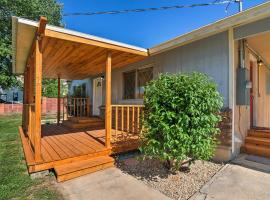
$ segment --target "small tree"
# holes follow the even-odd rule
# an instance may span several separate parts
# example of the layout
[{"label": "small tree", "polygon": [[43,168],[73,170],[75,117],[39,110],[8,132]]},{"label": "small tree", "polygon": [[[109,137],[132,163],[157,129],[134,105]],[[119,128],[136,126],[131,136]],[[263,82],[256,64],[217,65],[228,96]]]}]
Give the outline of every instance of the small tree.
[{"label": "small tree", "polygon": [[194,73],[190,74],[175,74],[171,75],[167,74],[161,75],[156,79],[152,81],[146,86],[144,98],[145,109],[143,122],[144,128],[142,134],[143,142],[141,150],[145,155],[159,159],[165,162],[170,169],[178,169],[184,161],[188,159],[193,160],[198,159],[207,160],[212,157],[218,141],[216,138],[220,131],[216,124],[222,120],[218,114],[223,104],[222,98],[218,91],[216,85],[207,75],[200,73]]}]

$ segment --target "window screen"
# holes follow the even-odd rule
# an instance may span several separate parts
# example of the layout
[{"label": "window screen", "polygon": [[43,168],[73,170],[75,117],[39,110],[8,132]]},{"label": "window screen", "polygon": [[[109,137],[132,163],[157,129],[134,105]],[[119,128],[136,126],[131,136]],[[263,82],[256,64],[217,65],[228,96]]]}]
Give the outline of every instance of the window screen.
[{"label": "window screen", "polygon": [[136,71],[130,71],[132,72],[127,72],[123,74],[124,88],[124,94],[123,98],[126,99],[135,99],[135,92],[136,76]]},{"label": "window screen", "polygon": [[147,83],[153,79],[153,69],[151,66],[150,68],[146,68],[138,70],[137,81],[137,90],[138,94],[137,97],[141,99],[143,98],[144,91],[144,87],[145,87]]}]

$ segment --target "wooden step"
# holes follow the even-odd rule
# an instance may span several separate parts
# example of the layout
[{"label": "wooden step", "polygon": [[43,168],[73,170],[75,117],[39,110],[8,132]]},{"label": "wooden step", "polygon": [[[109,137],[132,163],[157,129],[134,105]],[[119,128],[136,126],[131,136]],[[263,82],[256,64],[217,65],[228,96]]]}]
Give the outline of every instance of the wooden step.
[{"label": "wooden step", "polygon": [[114,160],[112,157],[108,156],[100,156],[102,157],[98,157],[86,160],[80,161],[75,162],[62,165],[61,165],[54,167],[57,177],[57,181],[60,182],[68,180],[91,173],[104,169],[114,166]]},{"label": "wooden step", "polygon": [[266,146],[257,145],[253,144],[245,144],[243,149],[244,149],[246,153],[265,157],[270,157],[270,147]]},{"label": "wooden step", "polygon": [[68,121],[71,121],[77,123],[88,123],[103,122],[104,124],[104,120],[100,118],[96,117],[72,117],[68,119],[70,120]]},{"label": "wooden step", "polygon": [[71,121],[64,121],[63,124],[64,125],[70,128],[96,128],[100,129],[98,128],[103,128],[105,127],[105,123],[102,121],[87,123],[75,123]]},{"label": "wooden step", "polygon": [[257,137],[253,136],[247,136],[245,140],[246,144],[252,144],[266,146],[270,147],[270,138]]},{"label": "wooden step", "polygon": [[255,137],[266,138],[270,138],[270,132],[267,130],[249,130],[248,132],[248,136]]}]

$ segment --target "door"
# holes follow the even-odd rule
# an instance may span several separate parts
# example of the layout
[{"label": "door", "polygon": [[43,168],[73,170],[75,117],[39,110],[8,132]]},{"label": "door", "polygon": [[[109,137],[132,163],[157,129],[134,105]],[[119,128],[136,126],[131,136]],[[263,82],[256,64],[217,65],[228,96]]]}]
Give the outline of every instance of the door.
[{"label": "door", "polygon": [[93,115],[95,116],[99,116],[100,114],[100,110],[99,108],[102,104],[102,79],[100,76],[99,78],[95,78],[93,81]]}]

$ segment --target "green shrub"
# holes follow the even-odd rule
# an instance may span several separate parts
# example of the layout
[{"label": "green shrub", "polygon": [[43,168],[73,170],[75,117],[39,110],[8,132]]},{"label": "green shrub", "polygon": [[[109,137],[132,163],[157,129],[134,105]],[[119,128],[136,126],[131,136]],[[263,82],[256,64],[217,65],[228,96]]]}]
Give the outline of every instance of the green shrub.
[{"label": "green shrub", "polygon": [[161,75],[156,79],[150,82],[145,88],[144,100],[145,108],[143,122],[144,128],[142,132],[143,143],[140,149],[147,156],[157,158],[166,163],[173,169],[178,169],[185,160],[191,159],[193,160],[198,159],[207,160],[212,157],[218,141],[216,138],[220,131],[217,125],[221,120],[219,112],[223,105],[223,101],[221,96],[217,90],[217,85],[207,75],[200,73],[193,73],[191,74],[165,74]]}]

